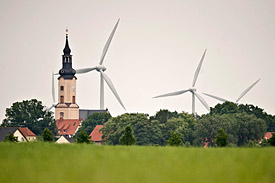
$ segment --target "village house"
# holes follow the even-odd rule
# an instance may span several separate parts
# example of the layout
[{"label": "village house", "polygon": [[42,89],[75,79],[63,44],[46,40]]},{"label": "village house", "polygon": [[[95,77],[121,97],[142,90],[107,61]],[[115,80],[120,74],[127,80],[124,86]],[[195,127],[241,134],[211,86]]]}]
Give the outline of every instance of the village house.
[{"label": "village house", "polygon": [[54,143],[63,144],[70,143],[74,143],[74,139],[67,136],[68,135],[63,136],[63,135]]},{"label": "village house", "polygon": [[0,141],[4,141],[5,137],[11,133],[16,137],[17,137],[18,142],[27,142],[36,140],[36,136],[31,130],[26,127],[0,127]]},{"label": "village house", "polygon": [[271,138],[272,137],[272,133],[274,133],[275,135],[275,132],[267,132],[264,137],[265,140],[267,140]]},{"label": "village house", "polygon": [[91,137],[90,140],[94,142],[95,142],[96,145],[102,145],[102,131],[99,130],[104,126],[102,125],[97,125],[94,129],[89,136]]}]

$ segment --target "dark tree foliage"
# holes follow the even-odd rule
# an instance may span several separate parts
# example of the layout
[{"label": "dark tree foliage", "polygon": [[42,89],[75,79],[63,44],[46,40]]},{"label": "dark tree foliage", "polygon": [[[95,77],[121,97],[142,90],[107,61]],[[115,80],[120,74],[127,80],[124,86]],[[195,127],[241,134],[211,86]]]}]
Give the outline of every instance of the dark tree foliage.
[{"label": "dark tree foliage", "polygon": [[175,112],[171,112],[165,109],[163,110],[161,110],[157,112],[155,116],[150,117],[150,120],[157,120],[161,123],[166,123],[167,121],[168,120],[174,117],[175,118],[179,117],[178,116],[178,114],[175,110]]},{"label": "dark tree foliage", "polygon": [[[120,144],[119,143],[119,139],[122,134],[127,126],[131,126],[134,132],[134,137],[135,135],[137,145],[149,145],[154,143],[151,140],[151,139],[152,135],[150,132],[154,131],[159,132],[158,127],[158,123],[153,123],[148,121],[147,115],[139,113],[134,113],[130,114],[126,113],[119,116],[111,118],[104,126],[102,129],[103,135],[103,139],[105,140],[105,144],[116,145]],[[158,138],[159,134],[154,138]],[[152,139],[152,140],[157,141],[159,141],[155,139]],[[151,129],[154,128],[156,129]]]},{"label": "dark tree foliage", "polygon": [[83,130],[84,131],[88,134],[89,134],[93,131],[97,124],[98,125],[102,125],[110,119],[111,117],[110,113],[94,113],[90,115],[89,115],[86,120],[84,120],[81,124],[81,126],[78,131],[76,135],[76,137],[79,133],[79,132]]},{"label": "dark tree foliage", "polygon": [[211,106],[210,111],[210,113],[211,115],[216,114],[220,115],[225,114],[232,114],[237,113],[239,112],[239,108],[238,107],[235,103],[231,102],[227,102],[229,101],[225,102],[222,104],[217,104],[213,109]]},{"label": "dark tree foliage", "polygon": [[218,147],[224,147],[228,145],[228,136],[224,131],[223,129],[219,129],[218,132],[218,134],[216,136],[215,143],[216,143]]},{"label": "dark tree foliage", "polygon": [[9,135],[6,136],[4,140],[4,142],[18,142],[18,137],[15,137],[13,133],[9,132]]},{"label": "dark tree foliage", "polygon": [[92,142],[88,139],[92,138],[89,136],[88,135],[85,131],[81,130],[77,136],[76,141],[76,143],[87,143],[87,144]]},{"label": "dark tree foliage", "polygon": [[238,134],[238,141],[237,145],[240,146],[247,144],[250,141],[259,141],[263,138],[265,133],[266,133],[266,125],[264,121],[264,120],[255,117],[255,115],[249,115],[245,113],[240,113],[235,115],[238,125],[239,123]]},{"label": "dark tree foliage", "polygon": [[39,101],[35,99],[30,99],[32,100],[24,100],[21,102],[16,102],[12,104],[11,108],[7,108],[6,111],[5,117],[6,117],[3,121],[1,126],[6,127],[27,127],[37,135],[41,135],[45,127],[46,128],[50,129],[52,132],[56,133],[56,124],[53,115],[54,114],[50,111],[46,111],[46,107],[43,106],[41,101]]},{"label": "dark tree foliage", "polygon": [[267,139],[266,141],[265,137],[260,144],[261,147],[266,147],[270,145],[268,141]]},{"label": "dark tree foliage", "polygon": [[245,113],[237,113],[235,114],[213,115],[208,114],[203,116],[197,123],[195,131],[196,140],[201,142],[202,144],[209,143],[210,146],[215,144],[215,138],[219,129],[222,128],[228,135],[228,140],[230,144],[235,144],[239,146],[245,145],[251,140],[260,141],[264,135],[266,131],[266,126],[263,120],[255,117],[254,115],[249,115]]},{"label": "dark tree foliage", "polygon": [[183,144],[183,141],[181,139],[183,135],[182,134],[177,132],[171,131],[171,136],[167,141],[168,145],[173,146],[179,146]]},{"label": "dark tree foliage", "polygon": [[[195,121],[194,117],[190,114],[185,113],[181,113],[177,114],[177,117],[170,117],[177,113],[173,113],[172,113],[167,121],[162,123],[155,119],[156,115],[154,117],[150,117],[149,121],[147,114],[125,114],[112,118],[106,123],[102,129],[103,134],[103,138],[106,144],[114,145],[119,144],[119,139],[123,132],[126,126],[131,125],[135,136],[137,145],[166,145],[166,141],[170,138],[170,131],[175,131],[183,134],[182,141],[184,142],[188,141],[192,143],[194,138],[194,133],[193,133],[195,125]],[[169,115],[169,112],[164,112]]]},{"label": "dark tree foliage", "polygon": [[272,136],[269,140],[268,138],[268,143],[273,146],[275,146],[275,133],[272,133]]},{"label": "dark tree foliage", "polygon": [[122,145],[134,145],[136,144],[136,140],[133,134],[133,132],[131,126],[127,126],[125,129],[124,133],[122,135],[119,140],[119,144]]},{"label": "dark tree foliage", "polygon": [[244,112],[248,114],[252,114],[256,116],[256,117],[264,120],[267,126],[267,131],[272,132],[270,131],[275,131],[275,116],[268,114],[262,109],[257,106],[256,106],[249,104],[240,104],[239,106],[239,110],[240,112]]},{"label": "dark tree foliage", "polygon": [[53,142],[54,140],[54,138],[52,132],[47,128],[45,128],[42,134],[43,141],[48,142]]}]

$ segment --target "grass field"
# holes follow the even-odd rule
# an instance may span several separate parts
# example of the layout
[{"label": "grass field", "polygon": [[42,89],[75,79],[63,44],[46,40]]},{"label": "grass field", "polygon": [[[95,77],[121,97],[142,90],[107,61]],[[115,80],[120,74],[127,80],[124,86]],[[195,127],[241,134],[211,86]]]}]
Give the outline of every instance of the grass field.
[{"label": "grass field", "polygon": [[64,145],[44,143],[19,143],[21,144],[0,143],[0,182],[3,183],[9,182],[48,183],[56,182],[60,183],[65,182],[88,182],[95,183],[100,182],[113,183],[132,183],[139,182],[143,183],[180,182],[192,182],[231,183],[236,182],[245,183],[260,182],[275,182],[275,148],[210,148],[206,149],[200,148],[160,147],[146,147],[134,146],[130,147],[118,146],[100,146],[81,144],[72,144]]}]

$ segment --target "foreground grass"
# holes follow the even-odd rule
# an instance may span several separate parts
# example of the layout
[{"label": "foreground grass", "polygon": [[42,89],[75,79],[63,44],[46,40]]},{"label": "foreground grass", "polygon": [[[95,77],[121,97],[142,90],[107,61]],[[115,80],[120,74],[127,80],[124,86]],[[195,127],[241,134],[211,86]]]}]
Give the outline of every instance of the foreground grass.
[{"label": "foreground grass", "polygon": [[18,144],[0,143],[0,182],[26,182],[30,183],[45,182],[92,182],[121,183],[125,182],[129,183],[142,182],[158,183],[165,182],[194,182],[229,183],[238,182],[242,183],[261,182],[273,182],[275,179],[275,148],[210,148],[206,149],[200,148],[153,147],[146,147],[132,146],[134,147],[84,145],[73,144],[63,145],[43,143],[22,143]]}]

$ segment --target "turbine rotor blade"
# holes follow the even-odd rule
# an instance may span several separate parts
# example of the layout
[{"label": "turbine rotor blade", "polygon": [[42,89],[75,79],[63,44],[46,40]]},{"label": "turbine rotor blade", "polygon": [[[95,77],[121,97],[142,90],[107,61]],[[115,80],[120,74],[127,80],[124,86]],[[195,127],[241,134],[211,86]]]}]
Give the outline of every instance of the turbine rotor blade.
[{"label": "turbine rotor blade", "polygon": [[201,93],[207,96],[211,97],[220,101],[224,102],[229,101],[225,99],[220,97],[209,94],[205,93]]},{"label": "turbine rotor blade", "polygon": [[102,65],[104,59],[109,47],[115,32],[117,28],[118,24],[120,20],[119,18],[118,20],[109,37],[104,47],[101,58],[99,64],[100,65]]},{"label": "turbine rotor blade", "polygon": [[96,67],[92,67],[90,68],[77,69],[76,71],[76,74],[82,74],[87,73],[91,71],[96,69]]},{"label": "turbine rotor blade", "polygon": [[244,90],[236,101],[236,103],[247,93],[261,80],[259,79],[255,82],[245,90]]},{"label": "turbine rotor blade", "polygon": [[204,53],[196,70],[194,75],[192,87],[194,87],[196,83],[198,76],[199,73],[204,59],[206,52],[206,48],[204,52]]},{"label": "turbine rotor blade", "polygon": [[180,90],[182,91],[178,91],[165,94],[153,97],[153,98],[157,98],[170,96],[174,96],[182,94],[187,92],[191,90]]},{"label": "turbine rotor blade", "polygon": [[52,93],[53,103],[55,103],[55,91],[54,78],[54,74],[52,71]]},{"label": "turbine rotor blade", "polygon": [[203,98],[203,97],[198,94],[198,93],[194,91],[195,96],[197,97],[207,110],[210,111],[210,108],[206,102]]},{"label": "turbine rotor blade", "polygon": [[115,96],[118,101],[125,110],[126,110],[117,92],[112,82],[108,76],[104,73],[103,72],[101,69],[100,72],[103,78],[106,82],[109,87]]}]

